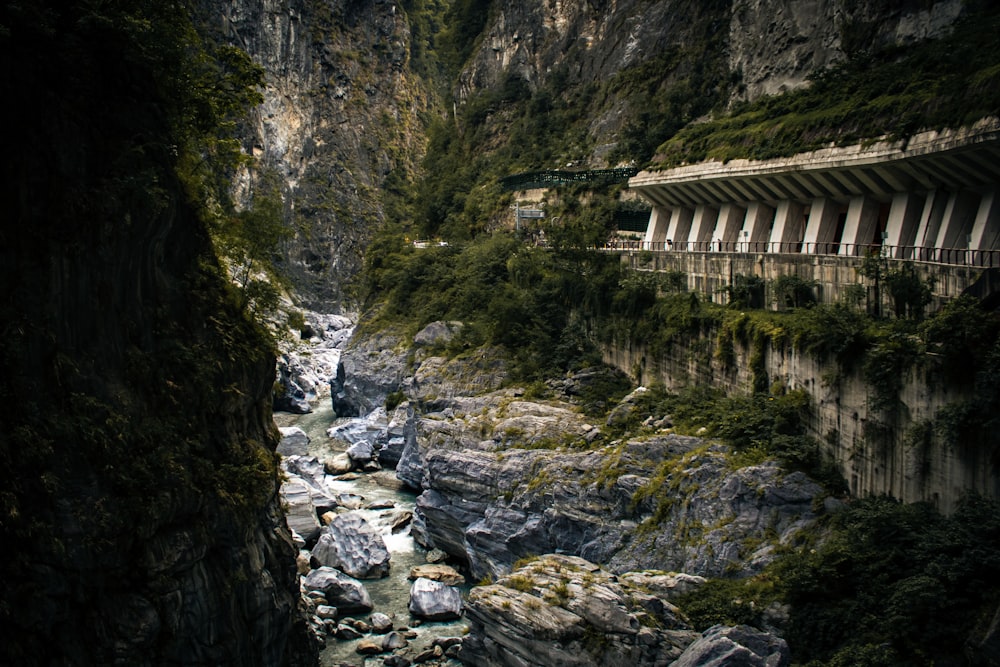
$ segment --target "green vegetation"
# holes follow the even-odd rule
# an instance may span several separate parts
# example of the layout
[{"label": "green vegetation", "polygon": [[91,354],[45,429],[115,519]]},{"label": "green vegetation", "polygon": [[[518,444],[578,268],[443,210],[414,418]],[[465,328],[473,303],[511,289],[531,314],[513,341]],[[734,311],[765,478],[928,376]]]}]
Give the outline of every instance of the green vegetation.
[{"label": "green vegetation", "polygon": [[966,641],[983,635],[1000,600],[1000,507],[972,495],[964,499],[954,516],[945,518],[928,505],[918,503],[906,505],[884,498],[859,499],[831,518],[820,533],[802,537],[762,574],[745,580],[716,580],[676,601],[696,628],[703,629],[717,623],[745,623],[760,626],[773,602],[790,604],[790,617],[782,629],[797,662],[815,667],[841,665],[897,666],[938,663],[962,653]]},{"label": "green vegetation", "polygon": [[[891,139],[906,138],[924,129],[956,128],[1000,113],[1000,51],[996,46],[996,35],[1000,27],[1000,9],[994,3],[980,2],[972,4],[972,14],[958,22],[952,34],[941,39],[873,53],[859,53],[844,63],[817,74],[808,88],[739,105],[730,114],[708,122],[687,126],[661,145],[653,165],[663,168],[710,159],[725,161],[738,158],[764,159],[788,156],[834,143],[845,146],[884,136]],[[844,35],[857,36],[847,27]]]}]

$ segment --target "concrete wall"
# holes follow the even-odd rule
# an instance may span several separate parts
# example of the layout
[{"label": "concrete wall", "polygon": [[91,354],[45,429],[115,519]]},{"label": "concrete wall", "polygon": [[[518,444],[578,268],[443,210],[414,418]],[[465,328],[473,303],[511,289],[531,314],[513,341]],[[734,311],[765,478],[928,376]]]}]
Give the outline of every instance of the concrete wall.
[{"label": "concrete wall", "polygon": [[[727,303],[726,288],[731,285],[736,275],[755,276],[771,281],[783,275],[797,275],[803,279],[817,281],[816,297],[820,303],[833,303],[844,299],[846,288],[863,283],[858,273],[864,258],[857,257],[760,253],[676,252],[654,252],[631,251],[622,253],[622,264],[634,270],[645,271],[682,272],[687,275],[688,289],[701,293],[714,302]],[[928,310],[932,312],[947,300],[957,297],[980,277],[984,269],[963,265],[950,265],[909,261],[923,280],[934,279],[933,300]]]},{"label": "concrete wall", "polygon": [[[933,419],[939,408],[966,397],[944,389],[934,368],[910,373],[899,396],[902,406],[893,420],[868,410],[869,392],[859,369],[844,371],[833,361],[825,362],[791,349],[766,347],[764,367],[772,387],[777,381],[790,390],[803,389],[811,395],[813,408],[809,425],[810,434],[818,440],[838,464],[854,496],[887,494],[907,502],[929,501],[945,513],[952,512],[964,491],[972,489],[994,499],[1000,499],[1000,472],[996,462],[972,446],[946,444],[935,437],[927,443],[912,437],[913,425]],[[674,346],[663,357],[653,358],[642,344],[610,346],[603,351],[605,361],[631,375],[636,381],[647,385],[657,380],[673,391],[691,384],[707,384],[732,392],[751,393],[752,387],[748,346],[735,344],[735,361],[727,368],[716,356],[718,332],[705,332],[701,337]]]}]

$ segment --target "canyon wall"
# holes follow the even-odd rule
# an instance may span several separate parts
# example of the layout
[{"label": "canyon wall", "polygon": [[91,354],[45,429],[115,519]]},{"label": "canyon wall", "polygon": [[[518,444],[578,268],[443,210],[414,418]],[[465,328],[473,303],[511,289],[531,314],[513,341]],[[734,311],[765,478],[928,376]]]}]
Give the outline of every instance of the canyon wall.
[{"label": "canyon wall", "polygon": [[[811,398],[809,431],[838,465],[853,496],[890,495],[906,502],[929,501],[946,513],[952,512],[963,493],[973,490],[991,498],[1000,498],[1000,472],[988,451],[960,442],[950,442],[922,430],[943,407],[969,397],[949,388],[932,358],[925,367],[908,370],[898,396],[898,411],[891,413],[873,408],[873,390],[864,380],[859,364],[846,370],[834,360],[824,361],[790,347],[766,343],[761,367],[771,387],[787,390],[805,389]],[[717,354],[718,332],[713,330],[686,342],[675,342],[667,354],[656,358],[641,344],[605,347],[604,360],[644,384],[659,382],[673,390],[696,384],[713,386],[732,393],[752,393],[755,381],[751,346],[734,341],[734,355],[731,363],[724,363]]]},{"label": "canyon wall", "polygon": [[[339,312],[344,303],[346,283],[361,269],[363,253],[375,231],[386,221],[382,189],[405,187],[423,151],[424,139],[419,114],[429,108],[427,86],[410,68],[410,32],[406,14],[397,3],[378,0],[355,2],[311,0],[247,0],[227,2],[204,0],[201,10],[206,34],[244,49],[266,72],[263,104],[253,111],[242,131],[245,151],[257,159],[257,172],[277,176],[285,204],[285,217],[293,235],[283,249],[283,265],[304,307],[320,312]],[[252,195],[255,185],[248,173],[236,187],[243,200]]]}]

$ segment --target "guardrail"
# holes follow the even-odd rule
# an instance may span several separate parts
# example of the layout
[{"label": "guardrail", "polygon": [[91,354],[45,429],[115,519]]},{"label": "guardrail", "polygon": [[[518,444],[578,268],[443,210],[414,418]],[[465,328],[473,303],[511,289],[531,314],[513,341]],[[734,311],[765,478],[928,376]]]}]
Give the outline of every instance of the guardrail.
[{"label": "guardrail", "polygon": [[861,257],[877,255],[890,259],[910,260],[924,262],[982,267],[1000,267],[1000,250],[983,250],[964,248],[939,248],[916,246],[895,246],[872,244],[851,244],[824,242],[820,243],[794,243],[742,241],[730,242],[721,241],[673,243],[667,241],[657,242],[618,240],[607,243],[603,249],[611,251],[690,252],[705,252],[756,254],[760,253],[833,256],[840,257]]},{"label": "guardrail", "polygon": [[586,182],[600,182],[611,183],[624,182],[638,173],[639,169],[632,167],[623,167],[619,168],[583,170],[576,171],[566,170],[541,170],[516,174],[500,178],[501,187],[507,191],[514,191],[538,188],[545,188],[557,185]]}]

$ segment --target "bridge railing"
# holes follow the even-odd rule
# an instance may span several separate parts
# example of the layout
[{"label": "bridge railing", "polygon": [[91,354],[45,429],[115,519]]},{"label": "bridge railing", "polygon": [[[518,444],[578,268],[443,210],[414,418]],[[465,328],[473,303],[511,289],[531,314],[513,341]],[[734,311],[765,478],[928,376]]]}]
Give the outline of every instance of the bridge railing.
[{"label": "bridge railing", "polygon": [[964,248],[941,248],[918,246],[896,246],[872,244],[852,244],[829,242],[810,243],[800,242],[787,243],[783,242],[718,241],[672,243],[668,241],[652,242],[634,240],[614,240],[605,245],[603,249],[611,251],[624,251],[730,253],[756,254],[760,253],[865,257],[871,255],[877,255],[890,259],[900,259],[934,263],[983,267],[1000,267],[1000,250],[984,250]]}]

